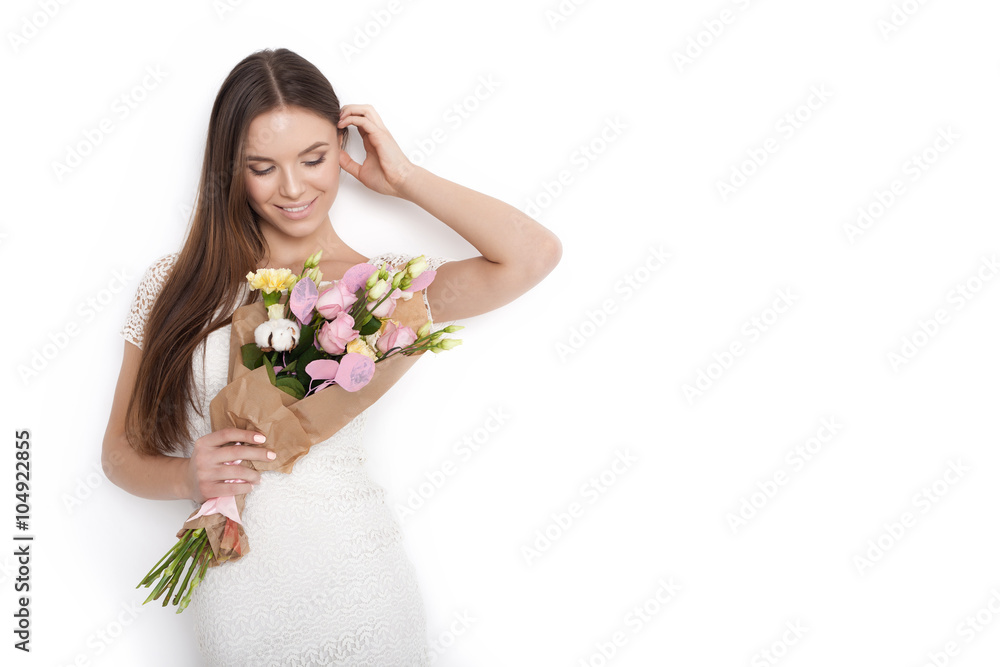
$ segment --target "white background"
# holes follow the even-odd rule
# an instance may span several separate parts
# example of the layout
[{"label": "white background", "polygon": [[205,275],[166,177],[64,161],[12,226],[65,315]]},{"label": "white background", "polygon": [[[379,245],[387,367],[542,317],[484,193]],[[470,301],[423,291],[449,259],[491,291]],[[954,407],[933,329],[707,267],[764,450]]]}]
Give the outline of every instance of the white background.
[{"label": "white background", "polygon": [[[435,173],[528,211],[563,241],[563,261],[541,284],[510,305],[466,321],[462,347],[422,362],[374,409],[367,434],[371,471],[396,508],[449,459],[458,468],[402,526],[427,604],[429,639],[448,644],[439,665],[770,665],[765,649],[783,665],[925,665],[987,666],[1000,656],[997,415],[1000,281],[988,262],[997,260],[998,6],[990,2],[843,1],[570,2],[538,2],[476,3],[390,2],[51,2],[12,0],[4,4],[1,258],[5,269],[4,506],[9,546],[1,549],[4,659],[27,665],[197,665],[190,617],[149,604],[134,586],[170,544],[190,505],[137,499],[105,480],[99,471],[100,449],[124,343],[118,333],[146,265],[181,246],[200,168],[209,111],[220,83],[235,63],[260,47],[291,47],[325,72],[343,103],[371,103],[412,160],[438,127],[445,133],[421,163]],[[346,175],[331,215],[341,238],[366,255],[392,251],[462,258],[479,254],[457,234],[413,204],[377,196]],[[31,654],[14,651],[13,433],[31,429]],[[509,416],[468,461],[454,447],[486,426],[491,409]],[[54,167],[75,150],[88,155],[61,177]],[[374,36],[352,57],[343,50],[367,28]],[[470,109],[460,125],[449,121],[455,103]],[[876,213],[864,229],[857,224],[859,206]],[[117,112],[123,94],[135,102],[127,117]],[[361,160],[361,140],[352,129],[350,152]],[[105,117],[113,130],[88,145]],[[626,451],[635,462],[605,473]],[[603,494],[589,483],[604,472]],[[724,198],[719,183],[740,184]],[[678,587],[669,600],[660,580]],[[793,451],[812,446],[808,462]]]}]

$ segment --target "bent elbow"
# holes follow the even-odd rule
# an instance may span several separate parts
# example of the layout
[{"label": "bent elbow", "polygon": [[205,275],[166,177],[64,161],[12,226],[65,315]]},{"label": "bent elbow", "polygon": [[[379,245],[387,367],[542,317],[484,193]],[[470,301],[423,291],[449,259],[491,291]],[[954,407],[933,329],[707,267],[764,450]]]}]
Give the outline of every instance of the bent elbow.
[{"label": "bent elbow", "polygon": [[102,470],[107,480],[116,486],[122,488],[120,481],[119,472],[126,459],[122,451],[121,447],[131,447],[123,434],[116,436],[106,436],[102,449],[101,464]]},{"label": "bent elbow", "polygon": [[553,270],[561,260],[563,251],[562,244],[559,238],[553,234],[550,246],[547,250],[550,266],[549,271]]},{"label": "bent elbow", "polygon": [[560,261],[562,256],[562,244],[558,237],[550,232],[545,240],[539,244],[535,259],[532,273],[534,278],[534,284],[538,283],[554,270]]}]

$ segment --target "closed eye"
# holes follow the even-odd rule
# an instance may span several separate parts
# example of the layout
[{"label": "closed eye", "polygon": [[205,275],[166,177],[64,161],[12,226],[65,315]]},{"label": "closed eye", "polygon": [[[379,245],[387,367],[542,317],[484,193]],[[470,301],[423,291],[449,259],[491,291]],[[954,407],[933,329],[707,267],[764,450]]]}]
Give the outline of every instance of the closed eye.
[{"label": "closed eye", "polygon": [[[260,176],[264,176],[270,173],[274,170],[273,165],[267,169],[261,171],[250,168],[250,171],[255,175]],[[317,166],[325,161],[325,155],[316,160],[304,162],[304,164],[314,167]]]}]

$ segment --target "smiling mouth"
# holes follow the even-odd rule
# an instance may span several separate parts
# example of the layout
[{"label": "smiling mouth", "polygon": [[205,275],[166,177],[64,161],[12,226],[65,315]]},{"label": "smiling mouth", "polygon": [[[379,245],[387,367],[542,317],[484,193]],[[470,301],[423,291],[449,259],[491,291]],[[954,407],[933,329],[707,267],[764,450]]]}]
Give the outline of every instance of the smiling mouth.
[{"label": "smiling mouth", "polygon": [[304,211],[313,202],[311,201],[299,206],[289,207],[277,206],[286,212],[290,212],[292,213]]}]

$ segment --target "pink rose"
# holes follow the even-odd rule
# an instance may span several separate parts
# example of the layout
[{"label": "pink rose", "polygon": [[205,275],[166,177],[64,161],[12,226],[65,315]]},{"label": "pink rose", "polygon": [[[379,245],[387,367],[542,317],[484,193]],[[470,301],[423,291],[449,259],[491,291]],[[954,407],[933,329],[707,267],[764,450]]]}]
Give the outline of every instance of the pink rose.
[{"label": "pink rose", "polygon": [[348,311],[357,301],[356,295],[350,291],[348,286],[342,280],[337,282],[320,294],[315,304],[316,309],[325,319],[332,320],[337,313]]},{"label": "pink rose", "polygon": [[397,300],[405,293],[397,287],[379,306],[373,309],[373,305],[379,301],[382,297],[366,304],[367,308],[376,318],[383,319],[391,316],[395,309]]},{"label": "pink rose", "polygon": [[417,337],[416,333],[409,327],[403,326],[398,326],[390,320],[385,323],[385,329],[376,342],[376,346],[383,354],[395,347],[404,348],[412,344],[416,341]]},{"label": "pink rose", "polygon": [[316,336],[319,343],[323,350],[330,354],[341,354],[345,352],[347,344],[359,336],[359,332],[354,329],[354,320],[347,312],[340,312],[331,320],[327,322],[321,327]]}]

